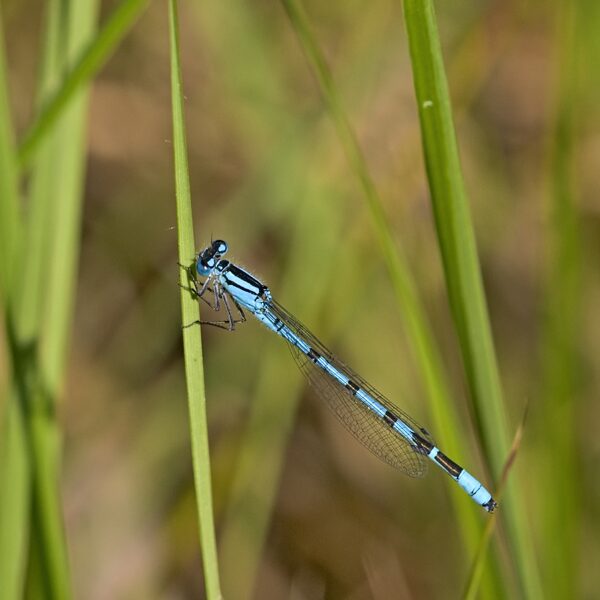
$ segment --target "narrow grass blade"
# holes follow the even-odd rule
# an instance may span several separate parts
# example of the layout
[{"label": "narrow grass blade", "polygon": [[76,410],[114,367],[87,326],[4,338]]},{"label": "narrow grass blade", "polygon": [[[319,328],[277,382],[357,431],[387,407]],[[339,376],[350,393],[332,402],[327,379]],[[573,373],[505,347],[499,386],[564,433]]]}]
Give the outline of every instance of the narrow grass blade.
[{"label": "narrow grass blade", "polygon": [[[449,297],[486,456],[495,476],[499,476],[509,444],[507,418],[504,408],[500,381],[482,283],[474,233],[464,187],[452,117],[450,101],[432,0],[405,0],[404,7],[423,142],[426,166]],[[533,549],[531,531],[525,516],[524,503],[519,486],[515,483],[508,486],[502,510],[508,530],[511,552],[518,574],[523,595],[532,599],[541,597],[541,585]]]},{"label": "narrow grass blade", "polygon": [[[181,289],[184,354],[190,421],[194,475],[196,494],[196,503],[200,532],[200,540],[204,569],[206,595],[209,600],[218,600],[222,597],[219,577],[213,511],[209,449],[201,333],[200,326],[188,326],[199,319],[199,304],[188,291]],[[169,16],[174,157],[179,255],[180,264],[189,265],[194,256],[195,250],[185,129],[179,43],[177,0],[169,0]],[[189,284],[186,271],[181,269],[181,285],[186,288]]]},{"label": "narrow grass blade", "polygon": [[1,175],[0,180],[0,299],[4,310],[8,310],[14,283],[13,276],[21,234],[21,228],[18,198],[18,173],[14,142],[14,135],[10,111],[4,45],[3,24],[0,19],[0,171]]},{"label": "narrow grass blade", "polygon": [[21,598],[23,593],[29,528],[30,486],[29,460],[22,408],[19,402],[18,390],[14,375],[18,365],[10,351],[13,347],[11,330],[15,313],[17,261],[20,253],[22,229],[19,211],[18,174],[8,90],[5,56],[3,23],[0,18],[0,309],[2,313],[2,324],[0,330],[6,338],[4,345],[10,360],[5,369],[7,380],[0,381],[0,591],[3,598],[14,600]]},{"label": "narrow grass blade", "polygon": [[[406,260],[395,243],[376,188],[369,171],[355,134],[343,108],[332,77],[321,50],[311,30],[309,22],[301,3],[297,0],[281,0],[316,77],[328,111],[333,121],[351,169],[357,177],[368,205],[375,231],[393,286],[400,314],[405,326],[411,346],[427,390],[437,436],[448,453],[461,459],[469,454],[458,434],[461,430],[459,419],[453,409],[447,378],[440,355]],[[480,529],[476,516],[458,488],[451,491],[455,509],[460,516],[459,521],[465,544],[471,553],[475,551]]]},{"label": "narrow grass blade", "polygon": [[549,168],[550,189],[545,291],[545,316],[542,339],[543,383],[541,397],[545,406],[542,412],[544,454],[553,457],[546,462],[543,474],[545,478],[544,489],[555,488],[554,492],[547,497],[541,512],[544,539],[552,539],[553,543],[542,547],[543,562],[549,588],[554,598],[578,597],[577,574],[580,558],[577,551],[579,534],[580,490],[577,460],[578,437],[577,430],[578,379],[577,350],[580,330],[581,296],[581,249],[574,175],[575,119],[581,86],[579,64],[581,37],[580,19],[589,17],[579,3],[564,1],[558,3],[556,12],[557,58],[558,69],[555,125],[551,141]]},{"label": "narrow grass blade", "polygon": [[[39,158],[33,180],[38,181],[38,172],[53,173],[55,177],[44,179],[45,186],[34,186],[27,231],[27,239],[39,238],[42,242],[26,252],[26,263],[35,262],[39,268],[26,272],[21,297],[35,298],[35,303],[19,303],[19,313],[15,315],[13,355],[20,364],[16,373],[20,382],[21,402],[26,411],[25,421],[33,474],[32,535],[32,553],[37,556],[39,568],[32,577],[42,577],[40,585],[51,597],[66,598],[70,597],[66,547],[62,522],[59,483],[60,432],[55,421],[55,402],[60,390],[72,313],[72,298],[76,273],[82,174],[85,154],[83,150],[83,117],[85,113],[85,99],[79,94],[58,126],[60,131],[46,140],[46,152]],[[94,0],[90,2],[79,2],[71,8],[58,2],[50,2],[44,67],[40,84],[42,98],[62,71],[70,56],[77,53],[88,40],[96,12]],[[41,320],[41,291],[43,290],[45,320]]]},{"label": "narrow grass blade", "polygon": [[[87,114],[89,95],[89,85],[83,84],[75,93],[69,106],[64,109],[52,144],[60,156],[60,160],[54,159],[55,184],[47,203],[54,207],[48,253],[49,265],[43,277],[45,283],[44,300],[44,318],[41,324],[40,362],[44,370],[45,383],[53,394],[59,395],[65,367],[68,343],[73,317],[74,300],[78,266],[84,179],[86,162]],[[65,58],[67,62],[80,55],[81,51],[94,39],[97,19],[100,4],[99,0],[76,0],[69,9],[69,34]]]},{"label": "narrow grass blade", "polygon": [[25,134],[19,148],[18,158],[21,168],[27,166],[33,155],[34,151],[47,132],[53,125],[65,107],[80,87],[91,79],[105,63],[121,40],[127,33],[148,4],[148,0],[122,0],[107,20],[98,34],[81,52],[73,67],[55,93],[47,102]]},{"label": "narrow grass blade", "polygon": [[27,559],[27,545],[29,530],[30,500],[30,478],[28,450],[22,411],[16,390],[12,390],[12,395],[7,395],[8,403],[4,420],[0,425],[0,579],[3,599],[18,600],[23,596],[25,570]]},{"label": "narrow grass blade", "polygon": [[[477,598],[481,582],[485,560],[491,538],[496,526],[499,512],[497,510],[487,522],[477,551],[473,563],[465,592],[463,596],[464,600],[474,600]],[[495,492],[495,498],[497,502],[501,503],[504,490],[508,481],[508,478],[516,459],[521,445],[529,404],[527,404],[524,411],[523,417],[515,435],[501,474],[499,482]]]},{"label": "narrow grass blade", "polygon": [[[63,525],[60,489],[61,432],[55,417],[57,400],[60,397],[73,312],[73,301],[77,271],[83,179],[85,163],[85,119],[87,108],[86,86],[77,87],[70,103],[61,113],[55,129],[39,140],[45,144],[37,159],[33,173],[32,200],[28,223],[27,239],[41,238],[29,251],[27,261],[36,267],[26,274],[21,295],[34,301],[21,303],[16,337],[20,355],[26,363],[23,385],[23,401],[32,465],[33,487],[31,552],[36,558],[36,568],[30,571],[29,589],[45,589],[50,598],[70,598],[70,588],[67,549]],[[70,4],[55,1],[49,4],[44,67],[40,82],[40,98],[44,98],[55,85],[66,66],[90,41],[95,26],[98,4],[97,0],[87,0]]]}]

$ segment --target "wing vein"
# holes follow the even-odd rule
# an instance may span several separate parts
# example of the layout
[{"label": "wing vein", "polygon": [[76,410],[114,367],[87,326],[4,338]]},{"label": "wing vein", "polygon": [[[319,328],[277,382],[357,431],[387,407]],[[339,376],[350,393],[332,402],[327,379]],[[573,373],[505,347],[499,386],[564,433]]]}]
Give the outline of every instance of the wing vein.
[{"label": "wing vein", "polygon": [[[292,343],[286,340],[293,358],[301,371],[315,390],[326,402],[340,421],[353,436],[380,459],[412,477],[422,477],[427,471],[428,459],[416,450],[409,442],[372,411],[343,385],[316,365]],[[405,423],[422,437],[434,443],[427,431],[402,410],[391,402],[367,382],[333,355],[310,331],[273,299],[270,303],[270,308],[279,319],[345,376]]]}]

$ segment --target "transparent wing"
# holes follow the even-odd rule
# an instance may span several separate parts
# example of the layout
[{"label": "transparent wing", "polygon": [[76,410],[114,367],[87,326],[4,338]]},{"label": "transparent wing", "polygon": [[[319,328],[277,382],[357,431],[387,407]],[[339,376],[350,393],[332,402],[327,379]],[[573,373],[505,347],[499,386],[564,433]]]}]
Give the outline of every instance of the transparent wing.
[{"label": "transparent wing", "polygon": [[[412,477],[423,477],[427,471],[428,459],[398,433],[370,410],[343,385],[318,367],[292,344],[288,342],[291,353],[298,366],[318,393],[327,403],[341,422],[352,435],[380,459]],[[356,373],[340,361],[304,326],[273,299],[269,304],[275,315],[337,369],[384,406],[388,410],[405,423],[423,438],[434,444],[428,432],[403,411],[391,402]]]}]

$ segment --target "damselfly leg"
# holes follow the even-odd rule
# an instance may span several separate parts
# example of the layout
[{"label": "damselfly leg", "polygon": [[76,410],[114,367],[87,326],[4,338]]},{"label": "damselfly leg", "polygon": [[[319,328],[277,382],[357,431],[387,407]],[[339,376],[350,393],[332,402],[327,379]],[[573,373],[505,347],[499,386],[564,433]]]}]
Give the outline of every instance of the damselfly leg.
[{"label": "damselfly leg", "polygon": [[[202,324],[214,326],[229,331],[234,331],[236,324],[243,323],[247,320],[243,310],[236,300],[223,290],[216,278],[213,282],[212,288],[210,285],[212,277],[208,277],[199,288],[200,282],[194,277],[190,276],[190,287],[186,287],[180,284],[179,285],[184,289],[191,292],[195,297],[201,300],[205,303],[215,312],[219,312],[223,305],[227,318],[223,320],[210,320],[212,321],[198,320],[183,327],[185,328],[198,324]],[[234,316],[231,304],[232,301],[238,313],[237,317]],[[207,292],[212,299],[212,301],[206,298]]]}]

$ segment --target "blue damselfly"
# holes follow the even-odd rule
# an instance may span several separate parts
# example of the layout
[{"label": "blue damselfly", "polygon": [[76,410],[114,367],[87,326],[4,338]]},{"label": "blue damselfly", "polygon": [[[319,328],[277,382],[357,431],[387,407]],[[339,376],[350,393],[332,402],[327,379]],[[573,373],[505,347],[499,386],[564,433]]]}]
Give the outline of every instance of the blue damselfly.
[{"label": "blue damselfly", "polygon": [[[435,444],[429,432],[338,359],[301,323],[273,299],[269,288],[247,271],[222,257],[229,248],[224,240],[215,240],[197,256],[194,267],[189,269],[194,294],[217,311],[223,306],[226,319],[206,323],[234,331],[236,324],[246,321],[244,310],[251,312],[260,322],[286,340],[300,369],[349,431],[379,458],[412,477],[424,476],[429,460],[451,476],[479,505],[491,513],[497,505],[488,490],[473,476],[443,453]],[[205,280],[197,280],[197,274]]]}]

